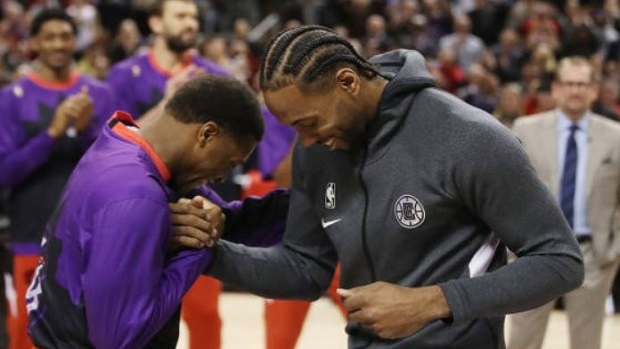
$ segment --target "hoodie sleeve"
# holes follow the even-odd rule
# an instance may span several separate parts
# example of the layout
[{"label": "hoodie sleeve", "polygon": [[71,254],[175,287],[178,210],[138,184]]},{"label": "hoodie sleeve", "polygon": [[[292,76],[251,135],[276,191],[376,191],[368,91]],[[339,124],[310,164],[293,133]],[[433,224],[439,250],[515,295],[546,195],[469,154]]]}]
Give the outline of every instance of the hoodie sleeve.
[{"label": "hoodie sleeve", "polygon": [[220,207],[226,216],[226,222],[225,231],[222,238],[228,241],[250,246],[265,247],[281,243],[286,223],[290,195],[288,190],[276,190],[262,197],[249,197],[245,199],[227,202],[223,199],[211,188],[204,185],[187,196],[201,195]]},{"label": "hoodie sleeve", "polygon": [[471,129],[466,143],[455,156],[459,159],[453,173],[459,192],[459,197],[470,210],[479,216],[505,245],[520,258],[480,277],[454,279],[441,285],[451,309],[455,321],[470,320],[475,318],[500,315],[522,311],[542,305],[579,286],[583,282],[584,272],[579,248],[554,198],[539,179],[517,139],[510,132],[499,125],[483,124]]},{"label": "hoodie sleeve", "polygon": [[320,297],[330,284],[337,261],[336,251],[312,209],[309,199],[299,188],[300,178],[294,178],[290,196],[290,201],[285,232],[282,245],[263,248],[248,247],[220,240],[215,250],[216,257],[208,273],[223,281],[264,297],[273,298],[289,298],[314,300]]},{"label": "hoodie sleeve", "polygon": [[133,348],[143,348],[155,334],[164,326],[180,305],[182,297],[204,269],[211,259],[211,250],[207,249],[183,251],[166,260],[166,250],[171,231],[170,213],[166,205],[147,199],[125,199],[108,205],[95,218],[95,230],[82,248],[90,253],[82,276],[83,292],[89,331],[89,338],[95,347],[104,349]]}]

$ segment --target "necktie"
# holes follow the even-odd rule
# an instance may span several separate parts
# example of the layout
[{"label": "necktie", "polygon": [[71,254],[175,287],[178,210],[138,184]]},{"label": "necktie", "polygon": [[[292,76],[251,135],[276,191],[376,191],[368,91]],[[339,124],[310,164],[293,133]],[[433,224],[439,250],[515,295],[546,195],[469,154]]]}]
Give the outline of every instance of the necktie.
[{"label": "necktie", "polygon": [[562,174],[560,192],[560,206],[570,226],[573,228],[574,202],[576,183],[576,174],[578,157],[577,150],[577,144],[575,138],[575,132],[579,127],[573,124],[570,128],[570,134],[567,141],[563,172]]}]

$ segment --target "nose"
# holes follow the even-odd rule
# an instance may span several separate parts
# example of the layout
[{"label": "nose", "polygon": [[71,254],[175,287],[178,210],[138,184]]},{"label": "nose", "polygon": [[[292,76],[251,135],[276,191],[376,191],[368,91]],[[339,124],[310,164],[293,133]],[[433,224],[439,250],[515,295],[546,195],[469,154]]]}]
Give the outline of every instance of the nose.
[{"label": "nose", "polygon": [[319,137],[314,133],[302,132],[304,133],[299,132],[301,133],[298,133],[299,139],[303,146],[305,147],[309,147],[319,142]]},{"label": "nose", "polygon": [[185,16],[185,23],[187,27],[193,30],[198,30],[199,26],[199,22],[197,17],[188,15],[189,16]]},{"label": "nose", "polygon": [[66,47],[69,43],[70,40],[66,39],[62,37],[56,36],[50,42],[50,47],[53,49],[62,49]]}]

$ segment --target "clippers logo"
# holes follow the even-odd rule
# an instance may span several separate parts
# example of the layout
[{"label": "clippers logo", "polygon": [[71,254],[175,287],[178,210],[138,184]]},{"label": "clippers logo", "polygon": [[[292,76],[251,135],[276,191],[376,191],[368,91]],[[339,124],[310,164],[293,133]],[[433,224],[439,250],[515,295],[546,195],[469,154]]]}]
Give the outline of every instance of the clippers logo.
[{"label": "clippers logo", "polygon": [[335,209],[336,207],[336,186],[334,182],[329,182],[327,185],[325,193],[325,208],[328,209]]},{"label": "clippers logo", "polygon": [[425,216],[425,212],[423,207],[421,203],[418,199],[413,196],[409,195],[402,195],[396,202],[394,207],[394,211],[396,219],[402,227],[409,229],[415,228],[419,226],[424,222]]}]

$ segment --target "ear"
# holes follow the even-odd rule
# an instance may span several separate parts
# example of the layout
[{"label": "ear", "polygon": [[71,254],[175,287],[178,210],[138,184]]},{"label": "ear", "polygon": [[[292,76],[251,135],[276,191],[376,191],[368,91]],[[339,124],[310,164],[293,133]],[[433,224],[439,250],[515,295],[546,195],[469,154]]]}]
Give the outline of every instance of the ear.
[{"label": "ear", "polygon": [[161,15],[150,15],[148,19],[148,23],[150,30],[154,33],[158,34],[162,32],[162,20]]},{"label": "ear", "polygon": [[593,93],[596,97],[594,98],[597,98],[600,94],[600,89],[601,87],[600,82],[598,82],[594,81],[593,84],[592,89]]},{"label": "ear", "polygon": [[214,137],[221,133],[221,129],[218,124],[212,121],[210,121],[203,124],[200,128],[198,134],[198,141],[201,146],[205,145]]},{"label": "ear", "polygon": [[39,45],[38,40],[34,37],[30,37],[32,38],[29,38],[27,43],[29,48],[34,52],[38,54],[39,50]]},{"label": "ear", "polygon": [[560,92],[559,91],[561,88],[560,84],[556,81],[553,81],[551,85],[551,88],[550,93],[553,98],[553,99],[557,99]]},{"label": "ear", "polygon": [[360,77],[354,70],[348,67],[346,67],[338,70],[335,75],[337,87],[346,92],[353,95],[357,95],[359,92],[361,82]]}]

